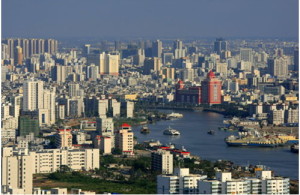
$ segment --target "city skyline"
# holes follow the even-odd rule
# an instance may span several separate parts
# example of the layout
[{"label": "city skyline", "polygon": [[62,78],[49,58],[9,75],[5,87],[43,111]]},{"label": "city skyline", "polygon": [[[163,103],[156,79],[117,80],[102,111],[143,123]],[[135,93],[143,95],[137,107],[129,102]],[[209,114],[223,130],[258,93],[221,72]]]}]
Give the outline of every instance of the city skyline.
[{"label": "city skyline", "polygon": [[74,38],[85,37],[105,39],[146,38],[195,38],[222,37],[226,38],[239,37],[251,37],[298,38],[298,1],[294,0],[284,1],[280,0],[246,1],[240,1],[234,0],[222,1],[218,0],[212,1],[189,1],[185,2],[177,1],[146,1],[140,2],[135,0],[129,1],[89,1],[88,3],[85,1],[38,1],[30,0],[25,2],[16,0],[8,1],[4,0],[2,6],[2,38],[11,37],[33,37]]}]

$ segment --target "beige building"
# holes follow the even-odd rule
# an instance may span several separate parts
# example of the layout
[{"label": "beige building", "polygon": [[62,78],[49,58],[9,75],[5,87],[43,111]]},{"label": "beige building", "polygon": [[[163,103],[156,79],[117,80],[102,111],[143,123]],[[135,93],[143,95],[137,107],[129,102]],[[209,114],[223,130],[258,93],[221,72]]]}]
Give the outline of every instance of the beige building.
[{"label": "beige building", "polygon": [[72,146],[72,136],[71,129],[66,129],[66,128],[64,129],[59,129],[57,130],[56,139],[56,144],[57,148],[66,148],[64,147],[71,148]]},{"label": "beige building", "polygon": [[131,129],[131,126],[125,123],[123,123],[120,130],[117,131],[115,137],[116,135],[116,140],[115,145],[116,143],[116,148],[119,148],[123,153],[124,154],[128,154],[133,155],[134,145],[134,134]]},{"label": "beige building", "polygon": [[39,108],[43,108],[43,102],[44,82],[42,81],[27,80],[23,85],[23,110],[26,111],[35,111],[39,109]]},{"label": "beige building", "polygon": [[34,173],[49,173],[57,171],[61,165],[65,165],[74,170],[92,170],[96,168],[99,168],[100,164],[100,160],[99,149],[45,149],[38,151],[32,152],[32,154],[35,158],[35,162]]},{"label": "beige building", "polygon": [[172,174],[173,172],[173,154],[169,153],[171,152],[166,150],[160,149],[156,150],[158,151],[152,153],[151,156],[151,169],[154,171],[158,171],[163,174]]},{"label": "beige building", "polygon": [[28,150],[18,151],[13,151],[13,148],[2,148],[2,167],[1,171],[2,193],[6,193],[9,192],[13,194],[32,194],[33,179],[32,176],[34,172],[34,156],[29,154]]},{"label": "beige building", "polygon": [[104,51],[100,56],[100,75],[108,74],[109,75],[119,75],[119,69],[120,55],[116,53],[117,54],[106,54]]}]

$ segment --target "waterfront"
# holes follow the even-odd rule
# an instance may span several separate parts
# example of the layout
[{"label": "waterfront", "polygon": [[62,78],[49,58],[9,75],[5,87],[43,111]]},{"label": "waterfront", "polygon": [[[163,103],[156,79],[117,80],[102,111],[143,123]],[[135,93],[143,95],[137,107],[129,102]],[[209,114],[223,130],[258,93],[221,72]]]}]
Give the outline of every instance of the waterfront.
[{"label": "waterfront", "polygon": [[[235,163],[241,165],[254,164],[262,164],[267,166],[274,170],[275,175],[287,176],[293,179],[298,179],[298,154],[290,152],[290,148],[288,146],[275,148],[260,148],[238,147],[228,147],[224,141],[224,138],[234,133],[230,132],[219,131],[218,127],[223,125],[223,116],[219,114],[210,112],[177,111],[176,112],[184,114],[183,118],[172,120],[160,121],[154,124],[149,124],[148,126],[151,130],[150,134],[141,134],[139,131],[141,127],[135,127],[134,130],[139,142],[141,142],[152,139],[157,140],[164,144],[172,143],[179,147],[183,146],[194,155],[200,156],[200,158],[210,160],[217,160],[221,159],[233,161]],[[181,135],[175,137],[163,135],[163,131],[169,126],[170,126],[180,131]],[[212,136],[206,133],[210,130],[215,130],[216,134]],[[172,112],[170,111],[164,110],[163,112]]]}]

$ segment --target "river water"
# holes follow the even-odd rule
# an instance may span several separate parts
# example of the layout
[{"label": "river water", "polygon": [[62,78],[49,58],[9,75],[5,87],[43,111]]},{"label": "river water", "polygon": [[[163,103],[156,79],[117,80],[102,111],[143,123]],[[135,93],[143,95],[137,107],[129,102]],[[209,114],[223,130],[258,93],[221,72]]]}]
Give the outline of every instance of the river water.
[{"label": "river water", "polygon": [[[250,164],[254,165],[259,164],[265,165],[273,170],[276,176],[277,175],[288,177],[294,179],[298,179],[298,154],[292,153],[289,147],[266,148],[232,147],[228,147],[224,141],[224,138],[235,133],[229,132],[219,131],[218,127],[223,126],[223,115],[215,113],[209,112],[177,111],[175,111],[184,115],[183,118],[173,120],[161,121],[154,124],[149,124],[148,126],[151,130],[150,134],[141,134],[139,131],[141,127],[135,127],[133,130],[139,142],[147,141],[152,139],[157,140],[164,144],[168,144],[170,143],[175,144],[177,148],[181,148],[182,146],[193,155],[200,156],[201,159],[213,160],[217,160],[221,159],[225,160],[229,160],[239,165],[246,165]],[[182,135],[174,137],[163,135],[163,131],[169,126],[180,131]],[[210,135],[206,133],[210,130],[215,130],[215,135]],[[172,111],[159,110],[165,112],[170,112]]]}]

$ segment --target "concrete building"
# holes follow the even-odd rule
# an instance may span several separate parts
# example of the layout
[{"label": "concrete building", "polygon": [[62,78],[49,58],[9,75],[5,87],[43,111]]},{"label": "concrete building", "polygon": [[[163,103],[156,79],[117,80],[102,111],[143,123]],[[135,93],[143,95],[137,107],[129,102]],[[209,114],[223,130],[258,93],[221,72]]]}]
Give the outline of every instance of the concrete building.
[{"label": "concrete building", "polygon": [[256,178],[245,178],[233,179],[230,172],[216,172],[216,179],[202,180],[198,181],[199,194],[289,194],[289,178],[273,177],[272,178],[271,171],[266,171],[256,171]]},{"label": "concrete building", "polygon": [[155,172],[157,171],[162,174],[173,174],[173,154],[169,153],[171,152],[166,150],[160,149],[159,148],[156,152],[152,152],[151,155],[151,170]]},{"label": "concrete building", "polygon": [[34,160],[35,162],[34,156],[30,155],[28,151],[29,150],[14,152],[12,148],[4,148],[6,147],[2,148],[2,154],[1,165],[2,163],[1,172],[1,177],[2,193],[6,193],[11,187],[11,193],[30,194],[32,193],[33,182],[34,164]]},{"label": "concrete building", "polygon": [[176,168],[173,175],[158,175],[157,178],[157,194],[199,194],[198,184],[198,180],[199,181],[207,178],[204,176],[196,174],[190,174],[189,172],[189,168]]},{"label": "concrete building", "polygon": [[274,57],[276,58],[272,58],[268,59],[268,65],[269,73],[273,76],[279,77],[283,77],[283,78],[287,77],[288,73],[288,69],[287,58],[285,57]]},{"label": "concrete building", "polygon": [[72,136],[71,129],[63,128],[65,129],[58,129],[57,131],[55,143],[57,148],[72,148]]},{"label": "concrete building", "polygon": [[251,48],[240,48],[240,59],[241,61],[252,62],[253,60],[253,52]]},{"label": "concrete building", "polygon": [[153,42],[152,47],[152,53],[153,57],[156,57],[161,58],[162,56],[162,42],[159,40],[157,40]]},{"label": "concrete building", "polygon": [[134,116],[134,102],[127,101],[126,104],[126,117],[129,118],[133,118]]},{"label": "concrete building", "polygon": [[36,111],[40,108],[43,108],[43,97],[44,87],[44,83],[45,82],[41,81],[28,80],[24,82],[23,87],[23,110],[26,111]]},{"label": "concrete building", "polygon": [[152,71],[156,72],[160,71],[162,65],[161,60],[161,58],[155,57],[153,58],[145,58],[143,70],[143,74],[150,75]]},{"label": "concrete building", "polygon": [[201,87],[199,86],[195,86],[187,88],[184,87],[184,82],[180,80],[179,80],[177,84],[176,83],[175,100],[176,102],[181,103],[199,104],[201,103]]},{"label": "concrete building", "polygon": [[117,131],[115,135],[116,137],[116,148],[119,148],[122,152],[124,154],[133,155],[134,149],[134,134],[132,131],[131,126],[125,123],[124,122],[121,126],[120,130]]},{"label": "concrete building", "polygon": [[299,123],[299,109],[287,109],[289,110],[285,110],[285,114],[284,121],[286,123]]},{"label": "concrete building", "polygon": [[269,114],[270,114],[269,118],[269,122],[270,124],[279,125],[284,123],[284,112],[285,114],[284,110],[271,110]]},{"label": "concrete building", "polygon": [[201,83],[201,102],[204,104],[210,104],[208,105],[217,104],[221,104],[221,90],[222,84],[220,80],[216,78],[215,74],[211,71],[207,74],[207,78],[203,81]]},{"label": "concrete building", "polygon": [[120,55],[118,53],[112,54],[107,54],[103,52],[104,53],[100,54],[100,61],[99,65],[100,65],[99,69],[100,71],[100,75],[105,75],[103,74],[109,75],[113,75],[118,76],[119,74],[119,67]]},{"label": "concrete building", "polygon": [[39,121],[38,112],[34,111],[23,111],[20,116],[19,119],[19,123],[18,127],[19,127],[18,135],[20,136],[24,136],[29,134],[30,133],[34,133],[35,136],[38,136],[39,134]]}]

